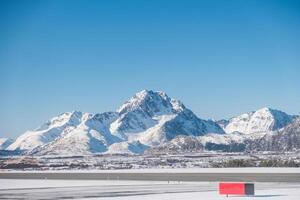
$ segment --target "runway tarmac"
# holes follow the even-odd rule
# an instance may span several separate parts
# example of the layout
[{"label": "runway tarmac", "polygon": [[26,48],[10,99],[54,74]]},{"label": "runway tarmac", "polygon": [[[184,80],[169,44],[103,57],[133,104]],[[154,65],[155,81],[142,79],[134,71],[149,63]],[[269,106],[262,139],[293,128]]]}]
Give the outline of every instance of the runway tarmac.
[{"label": "runway tarmac", "polygon": [[[179,200],[188,199],[193,200],[200,199],[211,200],[230,199],[223,195],[218,195],[218,182],[189,182],[145,181],[121,181],[81,180],[48,180],[12,179],[0,179],[0,199],[23,199],[38,200],[75,199],[98,199],[141,200],[151,200],[155,199],[164,200]],[[255,196],[246,197],[242,196],[233,196],[234,200],[256,199],[283,200],[291,200],[298,199],[300,184],[298,183],[255,183]]]},{"label": "runway tarmac", "polygon": [[0,172],[0,179],[52,179],[75,180],[124,180],[153,181],[172,181],[207,182],[232,181],[255,182],[300,182],[300,173],[195,173],[197,172],[189,173],[188,172],[182,173],[176,173],[160,172],[153,173],[149,172],[132,172],[134,173],[126,172],[90,172],[86,173],[74,172],[58,172],[60,173],[52,172]]}]

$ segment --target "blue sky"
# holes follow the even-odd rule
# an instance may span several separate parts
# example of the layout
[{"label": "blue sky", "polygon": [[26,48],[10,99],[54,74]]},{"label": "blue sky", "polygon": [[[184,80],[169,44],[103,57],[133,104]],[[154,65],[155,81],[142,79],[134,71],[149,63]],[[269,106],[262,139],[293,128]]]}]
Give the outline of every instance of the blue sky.
[{"label": "blue sky", "polygon": [[170,96],[180,100],[202,118],[227,118],[266,106],[277,108],[292,114],[300,114],[300,1],[253,0],[203,1],[150,0],[106,1],[29,1],[0,1],[0,137],[15,137],[26,130],[35,128],[50,118],[62,112],[77,110],[93,113],[114,110],[135,93],[143,89],[162,90]]}]

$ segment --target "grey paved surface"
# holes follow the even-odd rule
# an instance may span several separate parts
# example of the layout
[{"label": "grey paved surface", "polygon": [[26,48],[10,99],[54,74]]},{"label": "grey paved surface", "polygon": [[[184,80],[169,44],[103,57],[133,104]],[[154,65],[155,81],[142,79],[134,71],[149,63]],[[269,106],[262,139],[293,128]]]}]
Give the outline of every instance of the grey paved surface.
[{"label": "grey paved surface", "polygon": [[300,173],[240,173],[74,173],[70,172],[64,173],[37,173],[33,172],[21,173],[10,173],[0,172],[0,179],[53,179],[76,180],[142,180],[165,181],[191,181],[202,182],[235,181],[260,182],[300,182]]}]

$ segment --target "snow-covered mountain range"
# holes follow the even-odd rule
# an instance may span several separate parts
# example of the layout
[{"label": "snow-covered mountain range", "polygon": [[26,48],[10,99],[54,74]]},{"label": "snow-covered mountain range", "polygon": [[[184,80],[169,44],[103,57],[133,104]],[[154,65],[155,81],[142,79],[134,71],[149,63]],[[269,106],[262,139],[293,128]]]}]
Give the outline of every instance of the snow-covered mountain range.
[{"label": "snow-covered mountain range", "polygon": [[5,146],[5,150],[16,150],[38,155],[81,155],[95,153],[106,153],[110,154],[121,153],[131,153],[140,154],[146,151],[151,152],[168,150],[174,152],[192,151],[204,149],[206,144],[227,145],[238,143],[243,143],[250,141],[256,141],[276,132],[283,131],[298,118],[280,111],[267,108],[263,108],[254,112],[250,112],[227,120],[214,121],[201,119],[179,101],[169,97],[163,92],[156,92],[149,90],[143,90],[135,95],[122,105],[114,112],[107,112],[99,114],[84,113],[77,111],[65,113],[51,119],[40,127],[32,131],[27,131],[16,139],[12,144]]}]

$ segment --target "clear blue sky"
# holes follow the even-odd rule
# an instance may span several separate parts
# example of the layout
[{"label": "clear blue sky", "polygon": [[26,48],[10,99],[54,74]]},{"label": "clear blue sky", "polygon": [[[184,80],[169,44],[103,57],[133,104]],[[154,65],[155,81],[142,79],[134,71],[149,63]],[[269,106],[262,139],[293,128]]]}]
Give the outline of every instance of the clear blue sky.
[{"label": "clear blue sky", "polygon": [[187,1],[166,0],[154,1],[131,0],[81,1],[72,0],[66,1],[1,1],[0,7],[0,137],[15,137],[26,130],[35,128],[50,118],[62,112],[77,110],[94,113],[115,110],[126,100],[135,93],[143,89],[162,90],[170,96],[180,100],[202,118],[226,118],[265,106],[276,108],[292,114],[300,114],[300,1],[251,0]]}]

